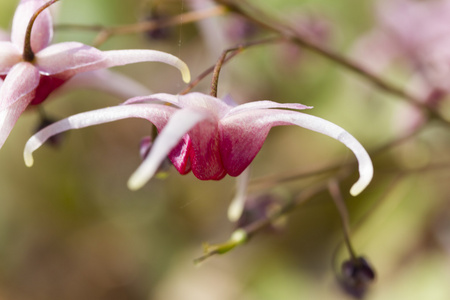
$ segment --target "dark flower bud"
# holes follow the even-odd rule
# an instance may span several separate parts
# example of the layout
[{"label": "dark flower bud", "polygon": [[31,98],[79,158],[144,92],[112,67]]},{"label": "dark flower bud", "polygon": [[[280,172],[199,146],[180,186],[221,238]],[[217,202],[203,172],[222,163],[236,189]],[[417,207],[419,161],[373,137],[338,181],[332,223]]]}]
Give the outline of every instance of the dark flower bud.
[{"label": "dark flower bud", "polygon": [[341,267],[341,283],[344,288],[346,292],[358,299],[362,298],[365,294],[370,284],[375,280],[376,276],[375,270],[365,258],[360,256],[361,257],[351,258],[348,260],[344,261]]},{"label": "dark flower bud", "polygon": [[[145,33],[146,37],[147,37],[152,40],[161,40],[168,39],[171,35],[171,29],[168,27],[159,27],[154,29],[148,30]],[[144,19],[147,21],[153,21],[157,22],[165,19],[166,16],[163,15],[155,9],[153,9],[149,16],[148,16]]]}]

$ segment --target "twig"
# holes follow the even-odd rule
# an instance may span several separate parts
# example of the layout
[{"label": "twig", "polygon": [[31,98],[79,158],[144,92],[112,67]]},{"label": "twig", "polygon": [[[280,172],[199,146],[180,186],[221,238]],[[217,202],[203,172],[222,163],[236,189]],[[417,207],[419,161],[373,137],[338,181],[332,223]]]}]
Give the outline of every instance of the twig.
[{"label": "twig", "polygon": [[356,261],[357,257],[351,243],[350,238],[350,228],[348,212],[337,181],[333,179],[329,181],[328,188],[330,194],[338,210],[341,219],[342,227],[344,235],[344,241],[346,245],[352,260]]},{"label": "twig", "polygon": [[[409,102],[424,112],[424,114],[438,119],[450,125],[450,122],[445,119],[433,108],[427,105],[414,95],[410,94],[369,71],[350,59],[335,52],[316,42],[305,36],[303,36],[292,28],[273,18],[262,12],[250,4],[246,1],[240,0],[238,5],[236,1],[230,0],[214,0],[219,4],[227,6],[232,11],[240,15],[261,27],[273,32],[298,45],[307,49],[340,65],[364,78],[379,88],[389,93]],[[252,13],[248,13],[247,10],[257,11],[258,17],[254,17]],[[261,21],[260,16],[265,17],[265,21]],[[247,9],[241,8],[244,3]]]},{"label": "twig", "polygon": [[217,96],[217,91],[219,75],[222,66],[244,50],[254,46],[262,45],[272,43],[276,43],[286,41],[282,38],[269,38],[240,44],[234,47],[224,50],[222,54],[219,58],[216,64],[210,67],[203,72],[186,87],[180,94],[182,95],[187,93],[193,88],[202,80],[207,76],[212,73],[213,75],[211,83],[211,95],[215,97]]},{"label": "twig", "polygon": [[152,20],[137,23],[128,25],[112,26],[111,27],[98,25],[77,25],[61,24],[55,27],[58,29],[74,29],[96,31],[100,31],[93,42],[93,46],[98,47],[107,41],[111,37],[114,35],[119,35],[142,32],[148,31],[161,28],[190,23],[216,16],[224,14],[229,10],[224,6],[216,6],[200,11],[193,11],[185,13],[172,17],[166,19]]}]

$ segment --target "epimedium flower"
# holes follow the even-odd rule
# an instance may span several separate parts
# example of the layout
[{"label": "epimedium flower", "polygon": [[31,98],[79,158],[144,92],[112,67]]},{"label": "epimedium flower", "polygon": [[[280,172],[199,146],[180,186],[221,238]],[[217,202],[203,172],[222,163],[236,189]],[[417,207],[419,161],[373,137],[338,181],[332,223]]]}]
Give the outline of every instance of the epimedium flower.
[{"label": "epimedium flower", "polygon": [[[161,62],[174,66],[180,70],[184,81],[190,81],[190,76],[188,68],[185,63],[173,55],[159,51],[142,49],[101,51],[93,47],[76,42],[66,42],[50,45],[53,33],[51,16],[46,8],[58,0],[47,1],[43,0],[21,0],[14,15],[10,41],[0,41],[0,147],[3,145],[14,125],[21,114],[29,105],[39,104],[45,100],[50,93],[64,84],[77,74],[88,72],[85,82],[89,82],[89,78],[97,80],[101,77],[116,79],[119,75],[107,77],[106,73],[98,74],[91,71],[101,71],[106,68],[140,62],[152,61]],[[103,88],[111,85],[105,84]]]},{"label": "epimedium flower", "polygon": [[159,133],[152,146],[150,152],[129,179],[128,186],[133,190],[141,188],[157,171],[161,164],[167,156],[181,175],[191,172],[200,180],[220,180],[226,175],[237,176],[242,173],[247,177],[247,168],[261,148],[271,128],[275,126],[295,125],[330,136],[347,146],[355,155],[359,163],[360,178],[352,187],[350,191],[351,195],[358,195],[371,181],[373,174],[373,167],[369,155],[360,143],[349,133],[337,125],[321,118],[297,111],[312,108],[301,104],[282,104],[270,101],[257,101],[235,106],[214,97],[200,93],[190,93],[185,95],[158,94],[130,99],[121,105],[80,113],[59,121],[43,129],[30,138],[25,146],[24,157],[27,166],[33,166],[32,153],[37,149],[50,137],[68,130],[81,128],[128,118],[143,118],[154,124]]}]

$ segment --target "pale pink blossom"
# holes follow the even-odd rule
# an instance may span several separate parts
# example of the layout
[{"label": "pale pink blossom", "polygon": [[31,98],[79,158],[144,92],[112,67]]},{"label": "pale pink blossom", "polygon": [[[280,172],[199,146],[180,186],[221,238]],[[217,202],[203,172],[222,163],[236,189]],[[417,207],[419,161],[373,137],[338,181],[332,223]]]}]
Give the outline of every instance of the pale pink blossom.
[{"label": "pale pink blossom", "polygon": [[[417,1],[413,0],[382,0],[377,2],[376,11],[376,25],[373,30],[359,40],[354,49],[355,56],[362,65],[375,74],[380,74],[394,63],[398,66],[402,66],[409,79],[405,85],[407,91],[428,106],[436,108],[450,91],[450,37],[450,0]],[[419,128],[427,119],[418,108],[409,104],[401,105],[395,114],[394,129],[402,133],[412,131]]]},{"label": "pale pink blossom", "polygon": [[369,155],[360,143],[350,134],[339,126],[320,118],[296,111],[311,108],[300,104],[282,104],[270,101],[257,101],[235,106],[230,105],[217,98],[200,93],[192,93],[184,95],[156,94],[144,97],[133,98],[121,105],[77,114],[57,122],[43,129],[29,139],[25,147],[24,154],[25,164],[30,167],[33,163],[32,153],[53,135],[72,129],[77,129],[127,118],[143,118],[154,124],[159,133],[151,148],[150,152],[128,181],[129,188],[133,190],[141,188],[157,171],[161,164],[167,156],[181,175],[191,172],[201,180],[220,180],[226,175],[237,176],[244,172],[260,150],[271,128],[275,126],[288,125],[295,125],[330,136],[347,146],[355,155],[359,163],[360,178],[351,188],[350,193],[355,196],[367,187],[373,177],[373,167]]},{"label": "pale pink blossom", "polygon": [[[104,51],[76,42],[66,42],[50,45],[53,33],[51,16],[48,10],[42,11],[37,17],[32,27],[31,36],[27,38],[27,28],[33,15],[48,1],[42,0],[21,0],[17,8],[13,20],[11,35],[11,41],[0,41],[0,147],[3,145],[14,125],[21,114],[31,104],[38,104],[45,100],[51,93],[77,74],[99,70],[115,66],[148,61],[156,61],[166,63],[174,66],[180,70],[186,83],[190,80],[189,71],[185,63],[174,56],[166,53],[152,50],[122,50]],[[90,73],[91,78],[98,79],[100,75]],[[105,73],[100,76],[113,76]],[[106,89],[108,84],[104,84]],[[113,79],[117,79],[116,75]]]},{"label": "pale pink blossom", "polygon": [[450,14],[450,0],[421,1],[409,0],[383,0],[378,2],[376,9],[376,27],[358,42],[355,51],[360,61],[371,70],[375,72],[380,72],[395,60],[400,61],[409,67],[411,71],[420,76],[433,88],[438,87],[450,91],[450,85],[447,79],[450,74],[450,28],[449,24]]}]

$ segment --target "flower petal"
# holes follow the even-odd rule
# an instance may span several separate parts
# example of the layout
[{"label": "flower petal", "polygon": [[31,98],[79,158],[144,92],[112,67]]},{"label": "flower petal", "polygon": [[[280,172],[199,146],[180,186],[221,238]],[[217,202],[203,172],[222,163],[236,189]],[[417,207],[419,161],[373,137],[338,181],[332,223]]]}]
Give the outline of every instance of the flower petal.
[{"label": "flower petal", "polygon": [[250,102],[237,106],[230,111],[226,116],[230,116],[234,114],[257,109],[283,108],[297,110],[311,109],[314,107],[310,106],[307,106],[302,104],[294,103],[279,103],[271,101],[263,100],[264,101],[260,101]]},{"label": "flower petal", "polygon": [[120,50],[104,51],[103,53],[107,60],[101,64],[100,68],[106,68],[141,62],[160,62],[168,64],[173,66],[180,70],[182,77],[183,81],[187,83],[190,81],[190,74],[189,70],[187,66],[183,61],[176,57],[170,54],[164,52],[152,50],[141,49],[136,49],[132,50]]},{"label": "flower petal", "polygon": [[158,136],[154,143],[150,153],[147,157],[134,173],[133,173],[128,182],[128,187],[132,190],[136,190],[142,187],[155,173],[162,162],[173,148],[178,145],[183,136],[188,132],[196,125],[209,116],[197,111],[188,109],[182,109],[173,114],[170,120]]},{"label": "flower petal", "polygon": [[9,33],[1,29],[0,30],[0,41],[10,41],[10,37]]},{"label": "flower petal", "polygon": [[373,166],[370,157],[364,148],[355,138],[342,128],[326,120],[310,115],[304,113],[274,109],[269,111],[265,110],[256,110],[234,115],[221,120],[221,143],[220,147],[223,163],[228,173],[233,176],[239,175],[250,163],[259,151],[271,127],[283,125],[295,125],[330,136],[346,145],[355,155],[359,163],[360,178],[353,186],[350,191],[352,195],[358,195],[370,182],[373,175]]},{"label": "flower petal", "polygon": [[0,42],[0,74],[7,74],[10,69],[16,64],[23,60],[22,59],[21,53],[17,47],[13,44],[9,42],[1,41]]},{"label": "flower petal", "polygon": [[247,194],[247,189],[248,183],[250,176],[250,167],[247,167],[237,178],[236,193],[228,209],[228,219],[232,222],[238,221],[242,214],[244,210],[245,202]]},{"label": "flower petal", "polygon": [[100,62],[104,62],[106,58],[100,50],[77,42],[65,42],[48,46],[44,49],[36,54],[36,65],[42,74],[51,75],[60,74],[67,78],[73,76],[77,73],[100,69],[102,68],[97,67]]},{"label": "flower petal", "polygon": [[21,114],[33,99],[35,94],[36,87],[38,86],[40,76],[36,68],[29,63],[24,62],[15,65],[8,74],[0,88],[0,148],[2,147],[10,132]]},{"label": "flower petal", "polygon": [[[33,14],[48,1],[44,0],[22,0],[16,10],[13,20],[11,38],[12,42],[20,49],[23,49],[27,26]],[[40,13],[35,22],[32,29],[31,42],[32,51],[36,53],[46,47],[51,41],[53,33],[53,27],[50,13],[47,9]]]},{"label": "flower petal", "polygon": [[71,90],[82,88],[93,89],[98,90],[115,95],[121,98],[128,98],[135,97],[139,95],[146,95],[151,94],[151,91],[138,82],[130,78],[119,73],[110,71],[103,68],[102,70],[92,71],[84,73],[80,73],[76,75],[69,80],[57,90],[58,94],[60,92],[64,93]]},{"label": "flower petal", "polygon": [[65,131],[73,129],[78,129],[86,127],[110,122],[128,118],[141,118],[149,120],[151,122],[160,130],[164,127],[170,117],[176,109],[168,106],[155,104],[156,105],[143,105],[135,104],[137,105],[121,106],[117,106],[95,110],[74,115],[54,123],[46,127],[31,137],[26,144],[24,152],[24,158],[26,166],[33,166],[33,161],[32,152],[39,148],[48,138]]},{"label": "flower petal", "polygon": [[156,102],[163,103],[169,103],[174,105],[178,107],[182,107],[181,106],[179,102],[179,98],[184,96],[176,95],[174,95],[162,93],[157,93],[159,94],[154,94],[147,96],[135,97],[128,100],[123,103],[123,105],[137,104],[142,103],[152,103]]}]

